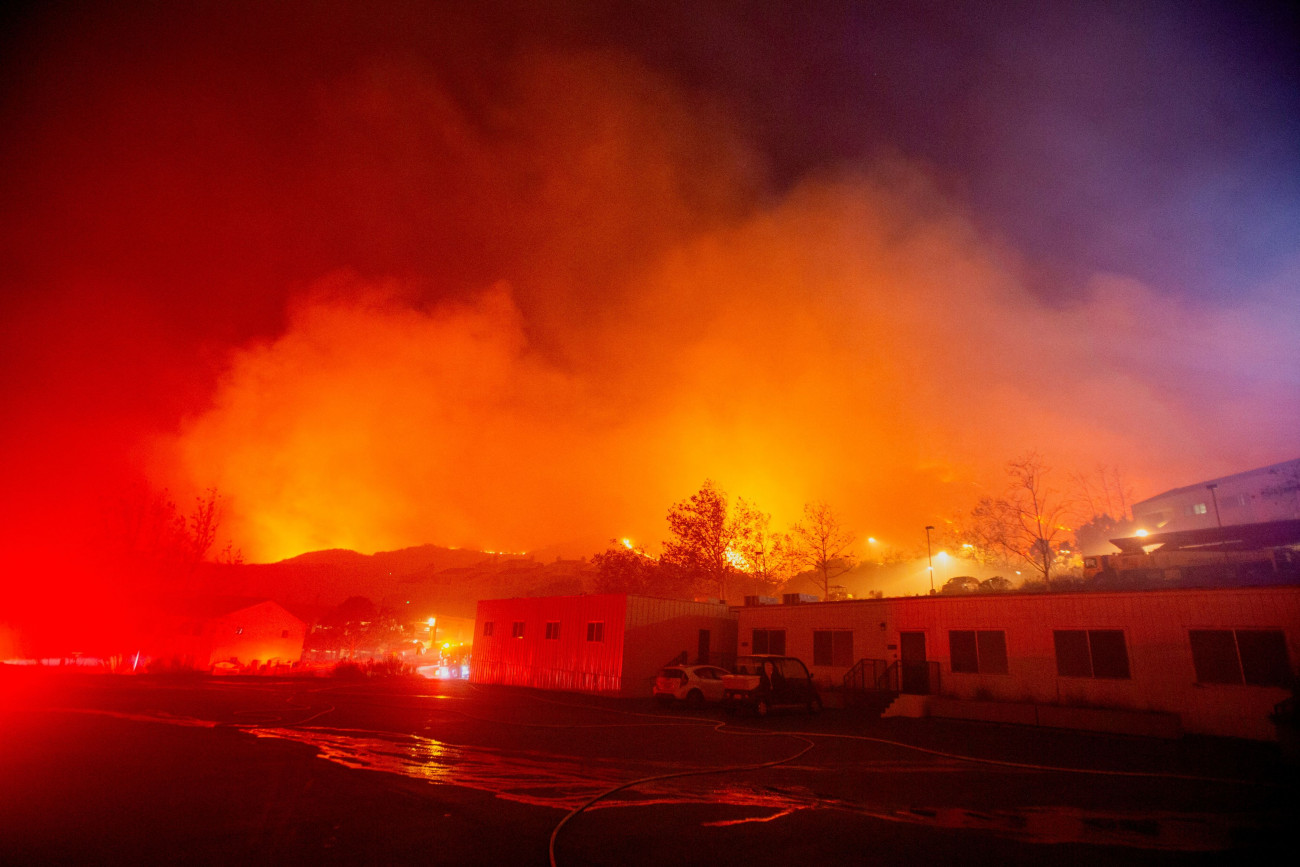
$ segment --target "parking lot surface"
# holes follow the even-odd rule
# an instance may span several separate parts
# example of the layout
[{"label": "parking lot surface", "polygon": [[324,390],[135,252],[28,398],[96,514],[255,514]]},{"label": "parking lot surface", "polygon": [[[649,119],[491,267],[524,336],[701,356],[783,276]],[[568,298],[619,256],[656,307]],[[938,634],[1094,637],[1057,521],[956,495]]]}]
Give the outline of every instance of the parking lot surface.
[{"label": "parking lot surface", "polygon": [[1271,863],[1293,815],[1294,775],[1273,745],[1214,739],[1153,740],[938,720],[878,720],[847,709],[735,719],[714,708],[660,707],[648,698],[623,700],[408,678],[360,681],[58,676],[0,674],[0,863],[504,864],[624,865],[673,863],[774,864],[885,862],[1156,864],[1234,863],[1253,855]]}]

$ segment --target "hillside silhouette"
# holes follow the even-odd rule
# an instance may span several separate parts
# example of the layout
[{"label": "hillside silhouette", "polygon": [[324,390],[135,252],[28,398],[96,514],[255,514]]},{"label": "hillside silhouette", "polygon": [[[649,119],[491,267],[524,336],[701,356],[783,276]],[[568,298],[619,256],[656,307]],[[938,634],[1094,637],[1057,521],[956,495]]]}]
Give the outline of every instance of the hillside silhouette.
[{"label": "hillside silhouette", "polygon": [[312,612],[333,607],[350,597],[363,596],[393,610],[407,606],[421,618],[425,612],[473,618],[479,599],[586,593],[595,571],[585,559],[540,561],[529,555],[503,554],[426,545],[369,555],[346,549],[315,551],[271,564],[204,564],[195,578],[201,592],[272,598],[298,611]]}]

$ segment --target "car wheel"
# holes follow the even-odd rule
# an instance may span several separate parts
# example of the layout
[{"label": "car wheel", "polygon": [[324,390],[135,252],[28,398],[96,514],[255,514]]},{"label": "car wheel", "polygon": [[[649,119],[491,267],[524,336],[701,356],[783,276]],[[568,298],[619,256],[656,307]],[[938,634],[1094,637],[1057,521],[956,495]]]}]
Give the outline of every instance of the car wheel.
[{"label": "car wheel", "polygon": [[753,707],[754,715],[761,718],[767,716],[770,709],[767,700],[763,699],[759,699]]},{"label": "car wheel", "polygon": [[808,703],[808,712],[814,715],[819,714],[824,707],[820,698],[815,695]]},{"label": "car wheel", "polygon": [[704,698],[700,690],[696,689],[692,689],[686,697],[686,701],[689,706],[697,708],[703,705],[704,701]]}]

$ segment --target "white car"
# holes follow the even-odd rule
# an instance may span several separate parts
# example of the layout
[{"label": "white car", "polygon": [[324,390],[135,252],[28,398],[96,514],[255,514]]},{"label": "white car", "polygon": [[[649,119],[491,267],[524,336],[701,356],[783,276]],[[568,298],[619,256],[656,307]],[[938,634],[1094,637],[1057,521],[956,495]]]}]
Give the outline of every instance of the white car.
[{"label": "white car", "polygon": [[706,702],[721,702],[723,695],[723,678],[730,673],[720,667],[705,665],[683,665],[664,667],[656,678],[653,695],[663,705],[678,699],[696,707]]}]

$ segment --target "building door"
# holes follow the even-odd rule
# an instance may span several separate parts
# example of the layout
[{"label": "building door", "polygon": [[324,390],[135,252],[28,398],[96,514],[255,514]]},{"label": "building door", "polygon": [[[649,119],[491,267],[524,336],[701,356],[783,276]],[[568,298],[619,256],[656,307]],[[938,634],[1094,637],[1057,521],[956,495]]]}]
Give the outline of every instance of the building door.
[{"label": "building door", "polygon": [[699,629],[697,661],[700,664],[710,664],[710,649],[711,639],[710,630],[706,629]]},{"label": "building door", "polygon": [[900,688],[902,693],[917,694],[930,694],[929,678],[929,668],[926,656],[925,632],[900,632]]}]

